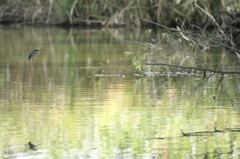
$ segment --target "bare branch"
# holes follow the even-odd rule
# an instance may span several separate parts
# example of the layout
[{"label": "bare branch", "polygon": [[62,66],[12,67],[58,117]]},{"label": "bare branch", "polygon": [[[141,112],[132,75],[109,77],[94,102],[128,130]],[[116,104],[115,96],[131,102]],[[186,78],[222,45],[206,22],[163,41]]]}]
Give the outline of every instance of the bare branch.
[{"label": "bare branch", "polygon": [[183,69],[196,70],[203,71],[207,71],[215,73],[226,74],[240,74],[240,72],[236,71],[226,71],[216,70],[205,68],[190,67],[186,66],[174,65],[162,63],[145,63],[145,65],[160,65],[172,67],[175,67]]}]

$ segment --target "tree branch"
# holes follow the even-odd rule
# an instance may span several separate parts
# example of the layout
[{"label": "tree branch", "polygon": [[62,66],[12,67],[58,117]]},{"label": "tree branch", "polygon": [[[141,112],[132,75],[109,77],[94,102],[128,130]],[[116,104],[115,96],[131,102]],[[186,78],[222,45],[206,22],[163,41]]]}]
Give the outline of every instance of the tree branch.
[{"label": "tree branch", "polygon": [[172,67],[175,67],[183,69],[197,70],[202,71],[207,71],[215,73],[226,74],[240,74],[240,72],[236,71],[226,71],[216,70],[205,68],[190,67],[186,66],[174,65],[162,63],[145,63],[145,65],[160,65]]}]

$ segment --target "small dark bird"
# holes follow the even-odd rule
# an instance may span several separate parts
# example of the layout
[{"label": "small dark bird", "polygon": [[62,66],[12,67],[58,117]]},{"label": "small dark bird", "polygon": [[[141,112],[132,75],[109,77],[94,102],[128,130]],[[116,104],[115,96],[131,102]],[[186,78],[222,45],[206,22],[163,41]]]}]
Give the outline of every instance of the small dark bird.
[{"label": "small dark bird", "polygon": [[29,54],[28,58],[29,60],[34,56],[40,51],[43,51],[41,50],[34,50]]},{"label": "small dark bird", "polygon": [[28,144],[29,145],[29,149],[33,150],[37,150],[37,146],[33,144],[29,141]]}]

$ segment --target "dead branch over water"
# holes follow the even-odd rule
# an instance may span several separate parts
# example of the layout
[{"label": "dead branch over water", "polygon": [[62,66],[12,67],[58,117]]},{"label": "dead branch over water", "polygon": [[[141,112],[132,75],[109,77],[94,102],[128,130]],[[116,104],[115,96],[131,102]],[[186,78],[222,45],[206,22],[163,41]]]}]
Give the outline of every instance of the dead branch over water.
[{"label": "dead branch over water", "polygon": [[227,74],[240,74],[240,72],[236,71],[227,71],[215,70],[207,68],[203,68],[191,67],[186,66],[174,65],[162,63],[145,63],[145,65],[160,65],[164,66],[175,67],[183,69],[196,70],[202,71],[206,71],[214,73]]}]

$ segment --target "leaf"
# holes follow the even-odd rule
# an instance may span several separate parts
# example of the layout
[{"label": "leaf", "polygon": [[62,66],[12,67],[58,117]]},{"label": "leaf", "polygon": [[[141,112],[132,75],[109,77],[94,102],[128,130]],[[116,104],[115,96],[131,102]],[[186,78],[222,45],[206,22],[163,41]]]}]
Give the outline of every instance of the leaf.
[{"label": "leaf", "polygon": [[125,51],[124,54],[127,56],[132,55],[134,53]]}]

